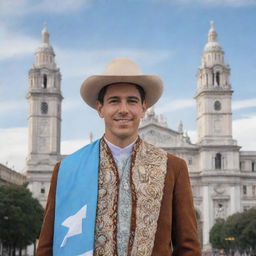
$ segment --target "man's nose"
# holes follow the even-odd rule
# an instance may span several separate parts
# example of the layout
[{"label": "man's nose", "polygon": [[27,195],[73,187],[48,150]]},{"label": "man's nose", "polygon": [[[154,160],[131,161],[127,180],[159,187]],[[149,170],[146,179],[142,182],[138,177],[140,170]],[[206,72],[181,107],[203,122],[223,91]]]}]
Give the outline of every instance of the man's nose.
[{"label": "man's nose", "polygon": [[120,106],[120,110],[118,110],[122,113],[127,113],[128,111],[128,109],[127,102],[121,102]]}]

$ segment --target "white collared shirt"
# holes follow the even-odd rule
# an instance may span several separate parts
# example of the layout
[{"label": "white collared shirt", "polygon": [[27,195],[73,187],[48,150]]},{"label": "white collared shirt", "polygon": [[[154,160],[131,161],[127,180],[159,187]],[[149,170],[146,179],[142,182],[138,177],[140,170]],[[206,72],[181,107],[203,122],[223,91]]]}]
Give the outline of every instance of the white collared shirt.
[{"label": "white collared shirt", "polygon": [[110,149],[115,161],[120,161],[121,159],[125,159],[131,155],[133,148],[134,145],[137,139],[127,146],[123,148],[120,147],[115,145],[110,142],[104,137],[105,142],[106,142]]}]

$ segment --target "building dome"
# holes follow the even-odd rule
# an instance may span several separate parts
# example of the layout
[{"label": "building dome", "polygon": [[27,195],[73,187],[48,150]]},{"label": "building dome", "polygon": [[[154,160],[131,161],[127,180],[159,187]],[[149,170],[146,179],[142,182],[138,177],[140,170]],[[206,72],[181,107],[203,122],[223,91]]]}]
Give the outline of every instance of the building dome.
[{"label": "building dome", "polygon": [[208,41],[204,48],[204,51],[222,51],[222,49],[220,45],[217,41],[217,32],[215,30],[214,25],[214,21],[211,21],[211,27],[208,33]]},{"label": "building dome", "polygon": [[222,49],[219,43],[217,42],[209,42],[205,45],[204,50],[205,51],[222,51]]},{"label": "building dome", "polygon": [[53,55],[55,55],[54,52],[53,47],[50,45],[49,40],[49,33],[47,29],[46,24],[45,25],[45,26],[42,31],[41,34],[41,35],[42,40],[36,51],[36,53],[40,53],[41,52]]}]

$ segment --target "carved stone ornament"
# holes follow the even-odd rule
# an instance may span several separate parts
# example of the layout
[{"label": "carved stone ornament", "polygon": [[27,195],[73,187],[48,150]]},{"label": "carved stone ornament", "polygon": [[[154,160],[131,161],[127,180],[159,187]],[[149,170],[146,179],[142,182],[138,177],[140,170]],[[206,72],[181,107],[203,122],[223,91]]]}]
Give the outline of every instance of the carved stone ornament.
[{"label": "carved stone ornament", "polygon": [[218,195],[224,194],[225,190],[224,186],[222,184],[218,184],[214,186],[214,190],[216,194],[220,194]]}]

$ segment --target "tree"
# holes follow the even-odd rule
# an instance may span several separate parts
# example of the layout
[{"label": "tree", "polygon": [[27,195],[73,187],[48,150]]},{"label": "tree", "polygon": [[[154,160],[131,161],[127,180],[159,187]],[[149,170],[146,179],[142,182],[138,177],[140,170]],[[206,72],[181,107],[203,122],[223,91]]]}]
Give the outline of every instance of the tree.
[{"label": "tree", "polygon": [[211,243],[213,248],[220,249],[224,249],[225,247],[224,237],[223,232],[223,228],[225,221],[224,219],[217,219],[216,222],[212,228],[211,227],[210,234],[210,243]]},{"label": "tree", "polygon": [[236,213],[228,217],[226,221],[224,220],[218,220],[212,228],[210,232],[210,240],[212,247],[218,249],[223,248],[226,252],[233,253],[237,250],[241,253],[249,253],[252,255],[256,255],[256,242],[255,244],[256,238],[256,208],[251,208],[251,209],[241,213]]},{"label": "tree", "polygon": [[14,256],[16,247],[17,248],[21,249],[35,242],[39,235],[40,230],[43,218],[43,209],[38,200],[33,198],[31,192],[27,189],[25,185],[20,186],[18,185],[4,185],[0,187],[0,239],[4,245],[12,249]]}]

